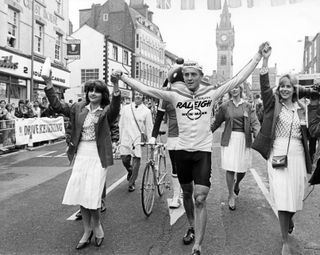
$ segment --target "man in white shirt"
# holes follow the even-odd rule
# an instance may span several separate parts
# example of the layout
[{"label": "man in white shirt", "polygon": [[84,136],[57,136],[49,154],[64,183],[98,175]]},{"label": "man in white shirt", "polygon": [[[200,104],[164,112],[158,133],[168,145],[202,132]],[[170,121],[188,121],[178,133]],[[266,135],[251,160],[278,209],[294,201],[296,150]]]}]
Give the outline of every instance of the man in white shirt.
[{"label": "man in white shirt", "polygon": [[142,133],[148,137],[148,140],[151,136],[152,128],[153,127],[151,111],[143,104],[143,96],[140,92],[136,91],[134,94],[134,100],[131,104],[125,105],[123,107],[120,114],[119,127],[120,136],[119,138],[120,146],[119,148],[122,161],[124,165],[128,172],[127,179],[129,182],[128,192],[133,192],[135,189],[135,182],[138,176],[141,158],[141,145],[137,144],[141,142]]}]

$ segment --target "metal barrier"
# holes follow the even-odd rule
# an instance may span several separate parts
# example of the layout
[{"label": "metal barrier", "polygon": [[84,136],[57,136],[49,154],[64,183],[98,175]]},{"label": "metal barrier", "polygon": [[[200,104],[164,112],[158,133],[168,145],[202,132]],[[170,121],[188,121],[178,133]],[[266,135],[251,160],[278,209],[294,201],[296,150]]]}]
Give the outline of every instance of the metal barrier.
[{"label": "metal barrier", "polygon": [[15,121],[13,120],[0,120],[0,150],[6,150],[9,148],[15,147]]}]

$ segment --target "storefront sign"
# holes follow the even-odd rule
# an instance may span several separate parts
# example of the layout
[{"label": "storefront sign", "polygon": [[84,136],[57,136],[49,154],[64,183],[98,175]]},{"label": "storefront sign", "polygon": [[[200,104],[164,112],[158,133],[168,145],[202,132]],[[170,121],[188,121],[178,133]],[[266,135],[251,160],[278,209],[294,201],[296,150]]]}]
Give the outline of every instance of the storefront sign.
[{"label": "storefront sign", "polygon": [[23,145],[36,142],[47,141],[59,138],[64,136],[65,134],[64,121],[62,116],[57,118],[40,118],[18,119],[15,121],[15,125],[16,145]]},{"label": "storefront sign", "polygon": [[18,62],[14,62],[12,61],[13,57],[14,56],[2,56],[0,60],[0,67],[12,69],[17,69],[18,67]]},{"label": "storefront sign", "polygon": [[[17,55],[13,54],[12,56],[8,56],[8,52],[0,49],[0,72],[2,71],[6,73],[9,73],[15,76],[22,77],[30,79],[31,73],[31,60],[22,56]],[[52,68],[53,81],[54,85],[62,86],[68,88],[69,86],[70,72],[53,67]],[[41,76],[41,70],[43,63],[37,62],[39,61],[34,61],[34,69],[33,76],[34,80],[38,81],[43,83],[44,82]],[[5,60],[7,64],[6,66],[1,66],[1,63]],[[9,62],[14,68],[7,68]]]},{"label": "storefront sign", "polygon": [[81,46],[80,48],[81,42],[79,39],[68,39],[67,42],[67,53],[66,58],[70,60],[80,59],[80,52]]}]

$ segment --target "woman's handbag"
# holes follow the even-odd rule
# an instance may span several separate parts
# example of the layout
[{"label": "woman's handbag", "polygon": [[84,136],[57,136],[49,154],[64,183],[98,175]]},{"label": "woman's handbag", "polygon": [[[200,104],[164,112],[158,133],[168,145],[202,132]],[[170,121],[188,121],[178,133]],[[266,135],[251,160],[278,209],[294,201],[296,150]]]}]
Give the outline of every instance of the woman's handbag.
[{"label": "woman's handbag", "polygon": [[289,138],[287,148],[286,155],[274,156],[272,158],[272,167],[275,168],[286,168],[288,164],[288,157],[287,157],[289,149],[289,146],[291,138],[292,128],[293,124],[294,112],[293,115],[290,130]]},{"label": "woman's handbag", "polygon": [[144,143],[148,142],[148,138],[147,135],[142,132],[138,123],[135,116],[132,105],[131,103],[131,108],[133,116],[139,131],[141,136],[141,141],[139,142]]}]

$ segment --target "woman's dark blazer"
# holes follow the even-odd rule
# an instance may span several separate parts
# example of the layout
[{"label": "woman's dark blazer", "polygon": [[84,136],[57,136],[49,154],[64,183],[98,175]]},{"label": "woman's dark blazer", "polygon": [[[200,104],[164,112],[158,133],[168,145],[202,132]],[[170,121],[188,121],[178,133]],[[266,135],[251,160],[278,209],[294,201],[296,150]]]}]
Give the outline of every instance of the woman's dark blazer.
[{"label": "woman's dark blazer", "polygon": [[[88,109],[85,107],[87,102],[82,102],[76,103],[70,106],[66,103],[61,103],[57,97],[53,88],[45,89],[46,95],[52,107],[57,113],[61,113],[70,118],[70,138],[69,147],[67,153],[70,162],[72,162],[77,150],[80,141],[82,129],[85,119],[88,113]],[[98,152],[102,167],[105,168],[113,164],[112,142],[111,141],[110,126],[116,119],[119,114],[120,108],[120,95],[118,96],[113,96],[112,100],[110,105],[106,106],[99,116],[98,121],[95,125],[95,131],[96,141]]]},{"label": "woman's dark blazer", "polygon": [[[231,110],[233,102],[230,100],[221,105],[215,117],[215,120],[211,126],[211,131],[213,132],[220,127],[225,120],[225,127],[221,139],[221,146],[228,146],[230,139],[232,131],[233,123],[233,113]],[[254,111],[251,106],[248,102],[244,102],[238,107],[242,107],[244,111],[244,129],[246,145],[247,148],[250,148],[252,144],[252,132],[255,138],[258,133],[260,128],[260,124]]]},{"label": "woman's dark blazer", "polygon": [[[261,93],[264,109],[263,123],[262,123],[260,131],[253,143],[252,148],[259,152],[267,161],[270,155],[275,137],[275,129],[278,118],[281,111],[282,105],[278,93],[274,93],[270,86],[269,79],[269,74],[268,73],[260,75],[260,81]],[[307,136],[307,129],[306,125],[301,125],[302,141],[304,149],[307,173],[311,173],[312,169],[311,165],[311,161],[308,149]],[[297,88],[301,92],[298,93],[299,97],[309,96],[312,92],[303,88]],[[305,109],[298,109],[298,114],[300,119],[305,119]]]}]

